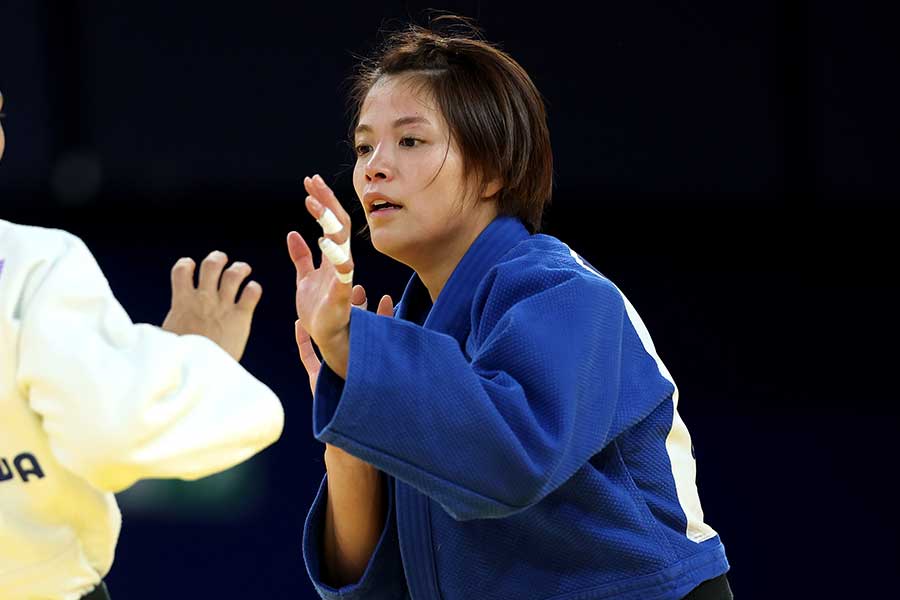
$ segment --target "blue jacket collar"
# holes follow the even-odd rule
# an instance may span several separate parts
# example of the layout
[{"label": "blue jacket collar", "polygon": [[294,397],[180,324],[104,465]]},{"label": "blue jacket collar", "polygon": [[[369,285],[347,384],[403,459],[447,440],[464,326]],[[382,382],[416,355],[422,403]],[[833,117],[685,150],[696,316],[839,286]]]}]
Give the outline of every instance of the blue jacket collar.
[{"label": "blue jacket collar", "polygon": [[426,288],[417,275],[413,274],[406,287],[397,309],[396,317],[421,323],[420,315],[427,314],[423,327],[451,335],[462,344],[469,329],[469,314],[473,297],[478,286],[491,267],[517,243],[529,237],[527,229],[516,217],[500,216],[490,223],[474,241],[452,273],[433,306]]}]

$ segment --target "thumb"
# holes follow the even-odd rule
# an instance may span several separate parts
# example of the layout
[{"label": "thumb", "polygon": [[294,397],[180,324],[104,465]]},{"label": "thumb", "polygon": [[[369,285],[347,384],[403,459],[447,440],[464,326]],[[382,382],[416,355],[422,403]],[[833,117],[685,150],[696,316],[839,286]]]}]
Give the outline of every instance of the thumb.
[{"label": "thumb", "polygon": [[377,314],[383,316],[389,317],[393,317],[393,304],[392,300],[390,296],[386,294],[380,299],[377,310]]}]

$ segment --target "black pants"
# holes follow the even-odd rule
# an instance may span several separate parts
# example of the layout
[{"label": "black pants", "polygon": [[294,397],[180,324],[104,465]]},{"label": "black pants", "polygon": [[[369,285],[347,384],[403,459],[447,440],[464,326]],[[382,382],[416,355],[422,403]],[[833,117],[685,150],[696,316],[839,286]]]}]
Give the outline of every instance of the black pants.
[{"label": "black pants", "polygon": [[683,600],[733,600],[733,595],[725,574],[723,574],[713,579],[709,580],[702,583],[691,591]]},{"label": "black pants", "polygon": [[95,589],[86,595],[82,597],[82,600],[110,600],[107,588],[102,581]]}]

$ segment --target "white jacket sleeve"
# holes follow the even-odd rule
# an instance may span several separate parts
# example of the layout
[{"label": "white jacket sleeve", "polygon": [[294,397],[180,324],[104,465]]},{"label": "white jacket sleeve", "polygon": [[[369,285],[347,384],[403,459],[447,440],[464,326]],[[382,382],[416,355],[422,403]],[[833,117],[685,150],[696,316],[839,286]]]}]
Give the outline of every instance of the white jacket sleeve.
[{"label": "white jacket sleeve", "polygon": [[21,302],[17,382],[32,408],[41,418],[57,461],[104,491],[121,491],[141,478],[172,478],[195,479],[224,470],[248,458],[280,438],[283,425],[283,409],[276,395],[211,340],[201,336],[177,336],[152,325],[134,324],[113,295],[95,259],[80,239],[66,234],[67,249],[35,279]]}]

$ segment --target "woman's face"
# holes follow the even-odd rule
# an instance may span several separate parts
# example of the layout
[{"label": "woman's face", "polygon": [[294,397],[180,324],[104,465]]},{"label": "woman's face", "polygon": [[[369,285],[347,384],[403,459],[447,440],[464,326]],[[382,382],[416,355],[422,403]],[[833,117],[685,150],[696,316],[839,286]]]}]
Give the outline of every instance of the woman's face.
[{"label": "woman's face", "polygon": [[[414,268],[423,262],[435,260],[465,239],[471,242],[472,237],[466,233],[483,221],[486,211],[496,210],[493,202],[479,202],[474,205],[466,200],[465,174],[462,168],[462,157],[450,134],[444,118],[427,89],[403,76],[385,76],[378,80],[365,97],[355,135],[356,163],[353,176],[354,187],[365,212],[373,244],[377,250]],[[379,202],[390,202],[380,209]]]}]

